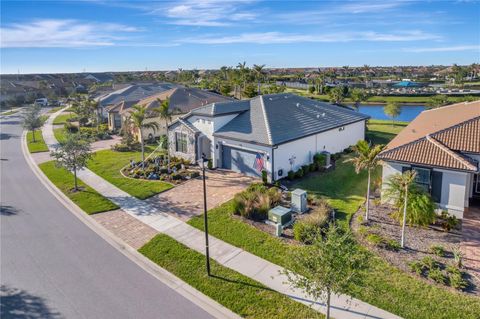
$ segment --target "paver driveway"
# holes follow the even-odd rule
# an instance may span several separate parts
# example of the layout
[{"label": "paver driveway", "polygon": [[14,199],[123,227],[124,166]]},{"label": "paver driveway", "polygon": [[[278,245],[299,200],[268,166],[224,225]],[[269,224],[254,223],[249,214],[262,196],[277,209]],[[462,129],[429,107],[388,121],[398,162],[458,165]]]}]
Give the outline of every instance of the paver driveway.
[{"label": "paver driveway", "polygon": [[[155,206],[160,210],[168,213],[184,221],[189,220],[192,216],[203,214],[203,186],[201,177],[177,186],[170,190],[159,194],[148,199],[146,201]],[[207,206],[209,210],[224,203],[232,198],[237,193],[242,191],[253,182],[258,182],[261,180],[230,171],[218,169],[206,172],[207,198]]]}]

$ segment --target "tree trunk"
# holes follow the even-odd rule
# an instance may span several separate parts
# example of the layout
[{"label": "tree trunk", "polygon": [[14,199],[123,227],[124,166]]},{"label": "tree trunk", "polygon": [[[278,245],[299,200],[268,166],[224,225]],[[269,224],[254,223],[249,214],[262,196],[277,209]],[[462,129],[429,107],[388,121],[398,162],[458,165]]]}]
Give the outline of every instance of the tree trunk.
[{"label": "tree trunk", "polygon": [[261,84],[259,79],[258,84],[258,95],[262,94],[261,93]]},{"label": "tree trunk", "polygon": [[330,319],[330,304],[331,294],[330,289],[327,289],[327,308],[326,319]]},{"label": "tree trunk", "polygon": [[142,162],[142,170],[144,170],[145,166],[144,160],[145,162],[144,149],[144,142],[143,137],[142,130],[143,129],[139,128],[139,133],[141,146]]},{"label": "tree trunk", "polygon": [[77,176],[77,171],[75,166],[73,170],[74,172],[74,190],[77,191],[78,191]]},{"label": "tree trunk", "polygon": [[369,213],[369,204],[370,192],[371,176],[371,172],[369,168],[368,171],[368,178],[367,193],[366,204],[365,221],[369,222],[368,221]]},{"label": "tree trunk", "polygon": [[36,142],[35,131],[33,128],[32,132],[32,136],[33,142]]},{"label": "tree trunk", "polygon": [[[168,133],[168,128],[167,130],[167,172],[170,173],[170,163],[169,148]],[[166,121],[167,129],[168,127],[168,120],[166,120]]]},{"label": "tree trunk", "polygon": [[405,240],[405,236],[406,220],[407,214],[408,190],[408,185],[406,185],[405,188],[405,198],[404,202],[403,221],[402,226],[401,243],[401,247],[404,248]]}]

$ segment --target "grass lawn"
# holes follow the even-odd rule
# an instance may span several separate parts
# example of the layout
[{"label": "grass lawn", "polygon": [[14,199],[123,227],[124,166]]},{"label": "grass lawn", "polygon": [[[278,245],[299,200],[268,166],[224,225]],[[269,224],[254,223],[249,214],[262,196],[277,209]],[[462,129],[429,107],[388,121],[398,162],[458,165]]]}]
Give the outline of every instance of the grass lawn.
[{"label": "grass lawn", "polygon": [[211,269],[213,276],[207,277],[205,267],[205,256],[179,243],[168,236],[159,234],[138,251],[168,271],[172,273],[206,295],[243,317],[248,318],[324,318],[321,314],[312,309],[270,289],[255,281],[211,260]]},{"label": "grass lawn", "polygon": [[18,112],[20,110],[16,109],[12,109],[14,110],[7,111],[3,113],[0,114],[2,116],[7,116],[12,115]]},{"label": "grass lawn", "polygon": [[404,128],[408,125],[408,122],[403,122],[395,121],[393,125],[391,120],[379,120],[369,119],[367,126],[366,139],[370,141],[374,144],[387,144],[394,137]]},{"label": "grass lawn", "polygon": [[[351,287],[349,293],[354,297],[406,318],[457,318],[461,312],[463,318],[477,318],[480,311],[480,299],[453,292],[431,285],[409,275],[388,264],[380,258],[371,253],[369,272],[362,287]],[[348,222],[353,214],[363,202],[366,191],[366,173],[356,174],[351,164],[342,162],[345,158],[337,161],[337,168],[333,171],[323,174],[311,174],[296,183],[293,187],[299,187],[318,195],[326,198],[335,209],[341,225],[347,228]],[[209,232],[216,237],[279,265],[286,266],[290,251],[299,247],[290,245],[247,224],[231,216],[232,212],[231,203],[229,202],[209,212]],[[371,123],[369,135],[375,140],[386,142],[394,136],[395,130],[378,122]],[[191,225],[203,230],[203,216],[198,216],[188,221]],[[380,167],[373,175],[373,180],[380,177]]]},{"label": "grass lawn", "polygon": [[[141,152],[118,152],[110,150],[103,150],[98,152],[88,164],[88,168],[106,180],[131,195],[140,199],[144,199],[174,187],[171,184],[160,181],[150,181],[123,177],[119,170],[129,163],[130,159],[137,161],[141,159]],[[154,149],[146,147],[145,157]]]},{"label": "grass lawn", "polygon": [[78,185],[81,190],[76,192],[72,191],[74,184],[74,177],[72,173],[63,168],[57,168],[53,160],[39,165],[40,168],[47,177],[66,195],[76,204],[89,215],[92,214],[118,209],[119,207],[82,182],[81,180],[78,180]]},{"label": "grass lawn", "polygon": [[56,112],[63,108],[63,106],[57,106],[59,107],[55,107],[48,111],[47,113],[51,114]]},{"label": "grass lawn", "polygon": [[49,151],[48,147],[45,143],[42,134],[41,130],[39,130],[35,132],[35,137],[36,141],[34,143],[33,140],[33,133],[30,131],[28,132],[26,137],[27,139],[27,146],[30,153],[45,152]]},{"label": "grass lawn", "polygon": [[64,124],[66,123],[68,119],[72,118],[74,115],[73,113],[66,111],[65,111],[60,114],[54,119],[53,124],[56,125]]},{"label": "grass lawn", "polygon": [[56,139],[58,142],[62,141],[66,139],[66,132],[65,128],[61,127],[62,128],[57,128],[52,131],[54,131],[54,135]]}]

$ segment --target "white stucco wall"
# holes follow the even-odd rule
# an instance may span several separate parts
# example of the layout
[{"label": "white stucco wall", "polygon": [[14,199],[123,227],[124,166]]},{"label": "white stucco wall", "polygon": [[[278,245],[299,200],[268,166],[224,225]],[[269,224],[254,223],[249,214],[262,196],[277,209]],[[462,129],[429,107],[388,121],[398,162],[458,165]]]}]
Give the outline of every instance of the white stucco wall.
[{"label": "white stucco wall", "polygon": [[[439,208],[447,210],[449,213],[454,215],[458,218],[463,218],[463,214],[465,207],[468,207],[469,197],[469,183],[471,183],[471,174],[467,173],[450,170],[432,169],[443,173],[442,178],[442,191],[440,203],[437,203]],[[402,167],[410,167],[410,165],[405,165],[389,162],[384,162],[382,166],[383,168],[382,177],[383,187],[385,187],[388,177],[397,173],[402,173]],[[382,200],[386,200],[383,197]]]},{"label": "white stucco wall", "polygon": [[[359,122],[344,126],[343,131],[338,128],[279,145],[274,151],[275,178],[282,178],[287,176],[289,170],[297,171],[302,165],[312,163],[314,154],[324,151],[331,153],[337,153],[352,145],[356,144],[359,140],[363,140],[365,135],[365,121]],[[276,175],[281,168],[284,176],[280,177]],[[293,167],[290,163],[290,158],[294,158]]]}]

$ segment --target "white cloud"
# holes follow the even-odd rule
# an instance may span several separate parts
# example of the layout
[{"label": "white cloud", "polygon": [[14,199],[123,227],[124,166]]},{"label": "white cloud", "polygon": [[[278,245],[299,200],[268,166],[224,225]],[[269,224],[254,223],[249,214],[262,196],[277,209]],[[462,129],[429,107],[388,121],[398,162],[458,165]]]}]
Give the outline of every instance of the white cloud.
[{"label": "white cloud", "polygon": [[45,19],[23,24],[13,24],[0,28],[0,32],[1,38],[0,43],[2,48],[17,47],[17,48],[36,47],[82,47],[105,46],[115,45],[116,41],[124,39],[121,34],[140,31],[140,29],[133,27],[124,25],[109,23],[91,23],[68,19],[64,20],[54,19]]},{"label": "white cloud", "polygon": [[399,33],[381,33],[370,31],[368,32],[348,32],[308,35],[310,34],[298,34],[275,32],[251,33],[244,33],[239,35],[229,36],[219,36],[214,35],[203,37],[187,38],[178,41],[184,43],[209,44],[227,44],[241,43],[272,44],[296,43],[305,42],[345,42],[360,41],[383,42],[398,42],[407,41],[434,40],[441,39],[437,35],[421,32],[423,31],[414,31]]},{"label": "white cloud", "polygon": [[381,12],[391,10],[405,4],[405,1],[394,1],[380,1],[358,2],[354,2],[344,5],[340,7],[340,11],[355,14],[366,13]]},{"label": "white cloud", "polygon": [[404,48],[403,51],[408,52],[420,53],[425,52],[445,52],[466,51],[476,51],[480,53],[480,45],[462,45],[464,46],[460,46],[438,47],[434,47],[412,48]]},{"label": "white cloud", "polygon": [[170,24],[189,26],[200,26],[217,27],[230,25],[238,21],[249,21],[253,20],[258,16],[254,13],[241,9],[241,5],[249,3],[253,1],[243,0],[228,1],[214,0],[187,0],[179,3],[175,3],[161,6],[151,11],[152,14],[164,16],[168,18]]}]

